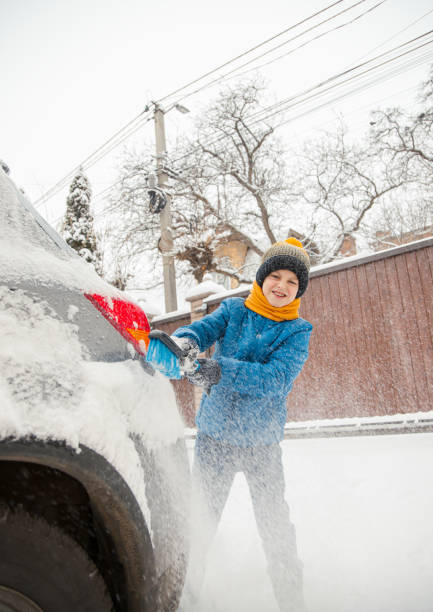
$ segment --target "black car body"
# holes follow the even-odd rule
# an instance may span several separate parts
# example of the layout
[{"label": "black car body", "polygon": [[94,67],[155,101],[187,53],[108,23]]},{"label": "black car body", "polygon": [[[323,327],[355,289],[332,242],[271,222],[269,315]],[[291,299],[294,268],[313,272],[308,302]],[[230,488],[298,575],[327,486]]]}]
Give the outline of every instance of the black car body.
[{"label": "black car body", "polygon": [[183,425],[177,411],[173,390],[168,380],[153,371],[110,315],[102,316],[90,296],[102,296],[107,304],[128,302],[126,297],[97,276],[37,213],[1,168],[0,173],[0,609],[57,612],[102,612],[109,610],[136,612],[176,611],[181,592],[187,563],[188,533],[189,469],[183,437]]}]

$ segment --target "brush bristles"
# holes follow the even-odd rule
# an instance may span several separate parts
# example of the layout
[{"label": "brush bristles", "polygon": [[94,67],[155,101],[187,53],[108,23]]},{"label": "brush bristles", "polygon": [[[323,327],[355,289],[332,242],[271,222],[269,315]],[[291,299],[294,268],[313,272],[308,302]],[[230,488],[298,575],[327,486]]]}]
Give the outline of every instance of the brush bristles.
[{"label": "brush bristles", "polygon": [[166,346],[163,342],[156,338],[152,338],[150,341],[146,356],[146,360],[152,364],[155,368],[167,377],[171,379],[181,379],[180,365],[179,360]]}]

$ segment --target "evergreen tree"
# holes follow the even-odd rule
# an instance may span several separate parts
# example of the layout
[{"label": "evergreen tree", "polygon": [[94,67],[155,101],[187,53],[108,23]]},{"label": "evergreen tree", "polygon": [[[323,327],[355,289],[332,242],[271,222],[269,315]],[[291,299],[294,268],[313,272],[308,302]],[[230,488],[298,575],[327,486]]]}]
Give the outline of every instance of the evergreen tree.
[{"label": "evergreen tree", "polygon": [[73,179],[71,183],[67,200],[67,207],[62,229],[63,236],[70,247],[77,251],[79,255],[94,266],[98,274],[102,275],[102,259],[95,230],[93,217],[90,211],[90,202],[92,193],[89,181],[84,172],[80,170]]}]

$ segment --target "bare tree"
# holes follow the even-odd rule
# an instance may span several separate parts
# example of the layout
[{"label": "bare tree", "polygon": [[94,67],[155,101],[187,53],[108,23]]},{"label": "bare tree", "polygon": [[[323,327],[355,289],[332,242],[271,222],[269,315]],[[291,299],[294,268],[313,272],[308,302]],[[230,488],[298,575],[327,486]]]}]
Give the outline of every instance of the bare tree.
[{"label": "bare tree", "polygon": [[383,151],[391,154],[396,164],[400,165],[402,172],[415,179],[417,183],[430,186],[433,178],[433,65],[428,80],[421,85],[419,96],[420,107],[416,113],[410,112],[399,108],[395,108],[384,111],[377,111],[371,115],[372,137]]},{"label": "bare tree", "polygon": [[416,184],[406,185],[393,194],[382,203],[376,212],[368,237],[368,243],[373,249],[393,247],[418,239],[432,235],[433,225],[433,208],[432,201],[428,199],[422,189]]},{"label": "bare tree", "polygon": [[[256,119],[264,89],[260,83],[253,81],[224,90],[198,121],[195,134],[179,142],[168,163],[176,172],[172,184],[172,229],[178,273],[192,274],[199,282],[208,271],[248,282],[253,278],[243,269],[234,267],[229,259],[221,255],[220,247],[229,241],[238,240],[259,256],[273,241],[286,238],[293,221],[285,202],[288,183],[284,152],[271,127]],[[142,163],[146,156],[129,153],[121,170],[122,179],[120,191],[116,196],[116,209],[122,219],[119,229],[122,234],[121,244],[130,250],[131,257],[145,256],[150,267],[158,261],[159,218],[149,212],[146,178],[151,168],[150,162]]]},{"label": "bare tree", "polygon": [[433,181],[433,65],[427,80],[421,85],[419,95],[419,104],[415,113],[399,108],[394,108],[383,111],[377,111],[372,114],[370,139],[374,142],[379,154],[387,157],[394,166],[396,172],[406,179],[404,189],[400,190],[399,197],[388,200],[382,210],[382,214],[377,219],[379,241],[385,245],[400,244],[417,236],[433,232],[433,198],[431,188]]},{"label": "bare tree", "polygon": [[398,173],[390,161],[390,156],[378,155],[378,148],[365,141],[359,143],[349,140],[345,126],[340,121],[334,132],[325,132],[320,139],[306,143],[302,151],[298,153],[295,173],[298,178],[293,184],[291,197],[304,204],[306,226],[303,231],[320,245],[320,259],[322,263],[333,260],[339,255],[346,240],[359,236],[366,232],[372,211],[388,194],[405,184],[405,177]]},{"label": "bare tree", "polygon": [[[244,282],[252,281],[252,269],[244,265],[236,268],[220,247],[228,242],[238,241],[258,258],[272,242],[286,238],[295,229],[316,262],[328,262],[341,255],[348,242],[359,239],[363,247],[377,248],[377,244],[389,245],[412,239],[413,229],[432,225],[433,138],[433,72],[423,86],[420,100],[421,110],[412,114],[400,109],[377,111],[372,115],[370,132],[357,141],[350,137],[341,121],[333,130],[289,153],[278,140],[272,126],[260,120],[264,87],[258,80],[238,84],[221,92],[215,102],[206,109],[197,123],[195,132],[177,143],[167,162],[171,175],[172,232],[178,279],[193,277],[200,282],[207,271]],[[114,220],[117,256],[125,269],[135,267],[145,260],[146,268],[144,275],[154,283],[161,282],[159,242],[160,232],[158,216],[150,213],[147,178],[153,166],[150,150],[139,153],[130,150],[125,157],[121,172],[120,188],[114,197]]]}]

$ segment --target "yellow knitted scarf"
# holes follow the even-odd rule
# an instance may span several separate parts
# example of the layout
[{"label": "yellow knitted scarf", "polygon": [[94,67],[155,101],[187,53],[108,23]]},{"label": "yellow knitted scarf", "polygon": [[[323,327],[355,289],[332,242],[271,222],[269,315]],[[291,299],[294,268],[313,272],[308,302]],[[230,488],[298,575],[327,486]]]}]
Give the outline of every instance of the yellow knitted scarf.
[{"label": "yellow knitted scarf", "polygon": [[285,307],[275,307],[270,304],[264,295],[260,286],[254,281],[252,289],[248,297],[244,303],[247,308],[271,320],[280,322],[286,320],[292,320],[298,318],[299,316],[298,310],[300,306],[301,299],[297,298]]}]

